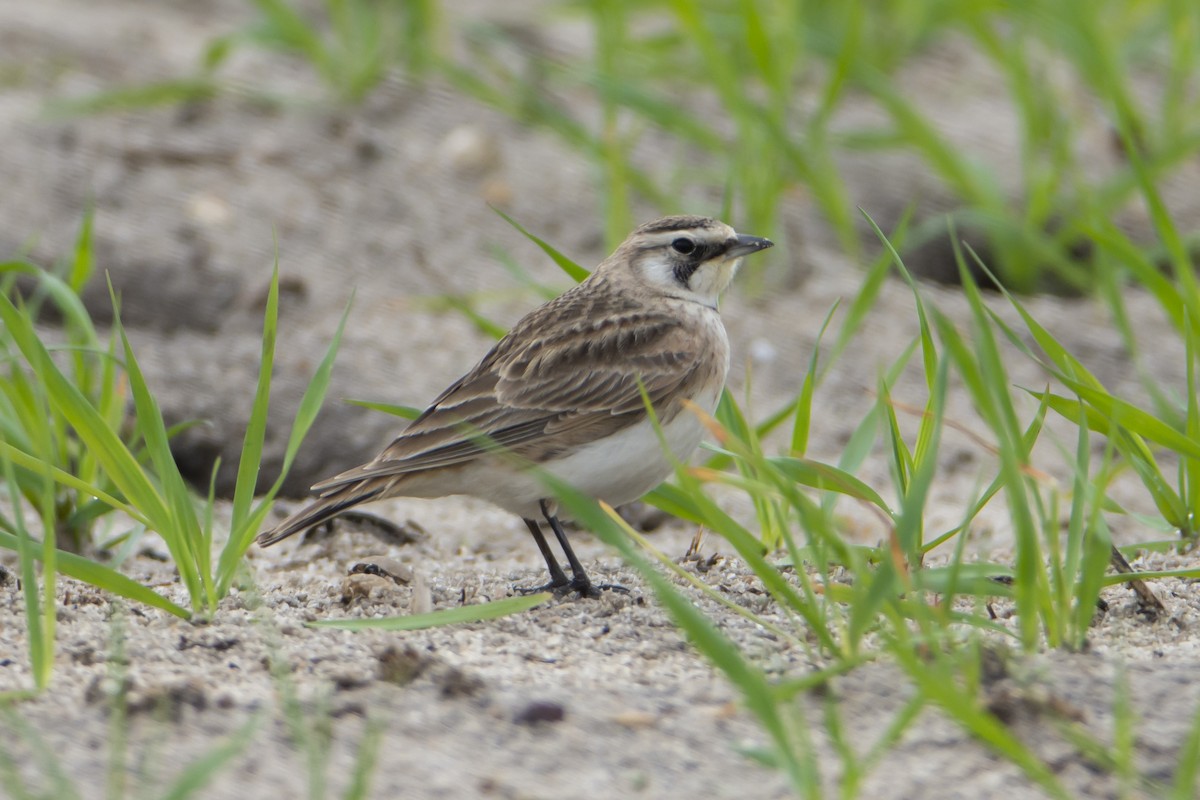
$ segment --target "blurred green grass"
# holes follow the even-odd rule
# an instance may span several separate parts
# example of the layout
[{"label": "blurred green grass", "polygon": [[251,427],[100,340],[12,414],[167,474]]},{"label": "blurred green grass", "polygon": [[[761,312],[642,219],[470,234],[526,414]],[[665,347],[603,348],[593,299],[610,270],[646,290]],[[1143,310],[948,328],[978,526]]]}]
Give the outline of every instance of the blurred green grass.
[{"label": "blurred green grass", "polygon": [[[913,157],[952,203],[948,212],[917,207],[906,253],[931,244],[944,262],[951,257],[945,217],[970,239],[1011,291],[1087,291],[1132,277],[1113,218],[1151,201],[1146,189],[1200,155],[1200,106],[1194,101],[1200,9],[1185,0],[1024,0],[1009,2],[775,0],[572,0],[541,5],[530,18],[501,24],[459,16],[430,0],[331,0],[307,6],[282,0],[252,0],[256,21],[210,43],[196,74],[59,103],[53,107],[91,113],[208,98],[222,90],[221,70],[232,52],[247,47],[274,51],[307,64],[332,101],[359,104],[391,74],[418,81],[440,80],[526,124],[546,128],[595,165],[598,209],[610,247],[635,225],[633,209],[648,203],[662,212],[691,211],[721,185],[746,230],[779,231],[788,204],[816,208],[835,241],[853,261],[876,243],[855,212],[858,205],[877,215],[872,187],[849,183],[844,166],[856,159],[879,160],[893,154]],[[913,80],[943,63],[970,82],[985,74],[996,125],[1015,125],[1015,154],[995,164],[936,124],[929,110],[941,107],[940,87],[924,92]],[[1151,205],[1151,230],[1132,245],[1149,269],[1179,271],[1190,261],[1197,233],[1195,220],[1173,233],[1161,226]],[[582,20],[588,39],[567,50],[551,45],[565,28]],[[652,134],[655,152],[675,154],[649,161],[634,152]],[[753,292],[770,284],[759,267],[744,281]],[[1096,140],[1107,140],[1111,164],[1100,168]],[[273,96],[269,84],[250,89],[260,99]],[[948,268],[928,268],[957,280],[951,259]],[[941,74],[941,87],[959,76]]]}]

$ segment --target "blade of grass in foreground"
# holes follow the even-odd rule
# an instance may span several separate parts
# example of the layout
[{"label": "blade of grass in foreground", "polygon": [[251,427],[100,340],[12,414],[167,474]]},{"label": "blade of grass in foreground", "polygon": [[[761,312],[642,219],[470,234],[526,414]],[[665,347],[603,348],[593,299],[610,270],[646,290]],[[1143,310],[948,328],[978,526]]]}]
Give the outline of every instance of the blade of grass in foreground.
[{"label": "blade of grass in foreground", "polygon": [[[218,597],[223,597],[231,583],[241,558],[249,547],[281,488],[299,449],[322,407],[332,376],[333,367],[351,307],[348,302],[326,352],[300,400],[278,477],[258,503],[242,520],[232,525],[230,536],[222,550],[218,564],[217,583]],[[267,357],[267,338],[274,338],[275,326],[269,314],[264,323],[264,360],[260,368],[260,395],[257,399],[253,415],[260,415],[265,422],[269,397],[270,363]],[[257,475],[262,453],[262,438],[250,439],[248,431],[242,462],[239,466],[239,482],[244,469],[248,474]],[[243,491],[254,492],[254,484],[247,480]],[[272,284],[278,283],[276,274]]]},{"label": "blade of grass in foreground", "polygon": [[[46,596],[39,602],[37,577],[34,570],[34,563],[39,557],[24,521],[23,504],[12,463],[9,459],[3,459],[3,475],[9,490],[10,500],[13,511],[13,523],[17,532],[15,544],[19,559],[28,635],[28,651],[35,687],[40,691],[47,686],[53,669],[55,630],[54,562],[45,563],[42,576],[46,587]],[[49,536],[53,536],[53,518],[47,520],[43,512],[43,522],[49,522]],[[54,546],[51,538],[48,545]]]},{"label": "blade of grass in foreground", "polygon": [[571,516],[620,553],[650,585],[673,618],[696,648],[714,663],[741,692],[747,706],[765,728],[773,743],[773,753],[778,763],[786,768],[795,788],[809,795],[818,784],[815,762],[793,746],[793,729],[782,713],[771,686],[763,672],[743,658],[737,647],[686,597],[672,586],[636,549],[614,521],[615,511],[602,506],[550,475],[542,473],[541,478],[570,512]]},{"label": "blade of grass in foreground", "polygon": [[782,627],[778,626],[728,598],[724,594],[708,584],[670,558],[629,525],[624,519],[618,516],[614,521],[624,534],[629,537],[666,569],[674,573],[676,577],[687,582],[714,601],[728,608],[731,612],[748,620],[793,646],[803,646],[802,642]]},{"label": "blade of grass in foreground", "polygon": [[[165,611],[183,619],[191,618],[189,612],[158,594],[147,587],[120,573],[96,562],[69,552],[57,550],[55,554],[58,571],[67,576],[112,593]],[[18,546],[18,538],[7,531],[0,530],[0,547],[17,550]],[[35,557],[41,557],[35,553]]]},{"label": "blade of grass in foreground", "polygon": [[1197,783],[1197,778],[1200,773],[1200,708],[1193,710],[1193,723],[1180,749],[1178,765],[1175,774],[1175,784],[1169,796],[1170,800],[1190,800],[1196,797]]},{"label": "blade of grass in foreground", "polygon": [[[6,736],[0,738],[0,772],[5,790],[13,792],[15,798],[54,798],[58,800],[76,800],[80,795],[65,772],[62,761],[34,727],[17,712],[11,703],[2,703],[0,707],[0,716]],[[25,785],[24,769],[18,768],[32,766],[34,774],[42,780],[41,793],[35,794],[35,788]],[[20,766],[9,749],[17,741],[24,743],[30,752]]]},{"label": "blade of grass in foreground", "polygon": [[[45,346],[37,336],[30,319],[19,311],[7,297],[0,296],[0,319],[43,385],[50,402],[75,431],[81,442],[129,504],[138,509],[151,528],[163,535],[188,589],[194,607],[199,607],[205,592],[191,565],[188,544],[179,542],[177,516],[182,512],[178,496],[168,501],[134,455],[100,413],[72,382],[59,370]],[[152,425],[141,420],[144,414],[157,412],[157,407],[142,380],[133,392],[138,405],[139,425]],[[136,361],[127,365],[132,385],[141,376],[136,370]],[[180,491],[191,504],[180,479]],[[165,430],[159,442],[165,448]],[[160,416],[157,421],[161,429],[162,421]]]},{"label": "blade of grass in foreground", "polygon": [[[165,424],[158,403],[146,381],[121,321],[118,298],[110,280],[109,291],[114,313],[113,328],[124,350],[125,368],[136,413],[136,425],[151,459],[166,507],[161,520],[154,520],[155,528],[167,545],[182,581],[188,590],[193,610],[215,607],[217,599],[211,573],[211,544],[205,537],[190,493],[171,452]],[[152,478],[137,464],[140,481],[152,486]],[[123,451],[125,445],[118,443]]]},{"label": "blade of grass in foreground", "polygon": [[[259,374],[250,417],[243,440],[236,479],[231,520],[231,532],[239,531],[249,515],[254,498],[266,433],[277,331],[279,296],[279,267],[276,255],[265,305]],[[219,567],[223,569],[226,565],[222,559]]]},{"label": "blade of grass in foreground", "polygon": [[1052,770],[1006,726],[984,706],[979,695],[969,687],[964,687],[957,673],[961,671],[954,655],[936,654],[932,659],[921,657],[926,651],[916,647],[902,622],[892,628],[897,639],[888,648],[920,693],[939,707],[966,731],[995,752],[1016,765],[1052,797],[1070,800],[1069,796]]},{"label": "blade of grass in foreground", "polygon": [[[1180,431],[1169,422],[1108,393],[1098,379],[1032,316],[1014,296],[1005,291],[1005,296],[1021,316],[1027,328],[1051,364],[1039,359],[995,313],[991,314],[994,323],[1014,345],[1044,366],[1086,403],[1086,408],[1078,408],[1072,400],[1043,393],[1051,408],[1077,424],[1085,424],[1109,438],[1134,467],[1166,520],[1186,537],[1194,534],[1194,518],[1186,499],[1189,483],[1188,474],[1200,461],[1200,424],[1184,420],[1185,431]],[[1143,438],[1158,443],[1179,455],[1182,465],[1180,487],[1184,493],[1184,498],[1173,489]],[[1189,386],[1194,390],[1193,348],[1188,344]],[[1189,414],[1195,415],[1196,394],[1192,391],[1189,398]],[[1191,326],[1183,326],[1186,342],[1192,342]],[[972,252],[977,264],[986,269],[979,257]],[[1189,316],[1184,312],[1184,323]]]},{"label": "blade of grass in foreground", "polygon": [[131,505],[141,510],[155,529],[168,518],[167,507],[162,497],[148,480],[140,464],[105,421],[73,384],[58,370],[45,346],[38,339],[30,321],[5,296],[0,296],[0,320],[46,387],[50,399],[76,431],[86,448],[95,455],[105,472]]},{"label": "blade of grass in foreground", "polygon": [[121,511],[140,523],[149,527],[150,523],[137,509],[105,492],[93,485],[55,466],[30,455],[0,440],[0,457],[8,457],[15,465],[50,478],[60,485],[73,489],[84,496],[91,497],[111,508]]},{"label": "blade of grass in foreground", "polygon": [[321,620],[307,623],[308,627],[326,627],[352,631],[374,629],[398,631],[415,630],[446,625],[482,621],[521,612],[535,607],[550,600],[553,596],[550,592],[541,592],[536,594],[514,597],[482,604],[456,607],[422,614],[376,618],[361,618]]},{"label": "blade of grass in foreground", "polygon": [[343,800],[368,800],[371,796],[370,785],[378,764],[378,757],[385,726],[380,716],[368,716],[365,729],[356,747],[357,755],[351,771],[350,783],[343,796]]},{"label": "blade of grass in foreground", "polygon": [[951,321],[939,312],[936,321],[940,337],[964,378],[976,406],[996,438],[1001,474],[1016,542],[1015,596],[1023,646],[1031,651],[1037,644],[1039,619],[1045,619],[1045,575],[1042,564],[1042,553],[1035,520],[1036,488],[1029,484],[1026,470],[1030,462],[1030,449],[1017,418],[1007,375],[986,307],[977,284],[966,269],[955,239],[955,249],[961,281],[972,315],[974,348],[969,347]]},{"label": "blade of grass in foreground", "polygon": [[195,795],[211,782],[227,763],[240,754],[245,752],[251,743],[261,721],[261,715],[255,715],[220,744],[201,756],[185,768],[168,792],[162,795],[162,800],[185,800]]}]

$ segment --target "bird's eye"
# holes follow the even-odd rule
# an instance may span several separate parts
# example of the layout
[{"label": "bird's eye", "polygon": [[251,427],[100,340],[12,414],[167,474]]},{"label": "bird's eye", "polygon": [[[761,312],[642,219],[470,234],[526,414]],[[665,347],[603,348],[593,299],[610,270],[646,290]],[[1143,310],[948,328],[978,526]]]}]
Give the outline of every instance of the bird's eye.
[{"label": "bird's eye", "polygon": [[674,250],[679,253],[684,255],[688,255],[692,253],[696,250],[696,245],[694,241],[688,238],[681,237],[674,240],[671,245]]}]

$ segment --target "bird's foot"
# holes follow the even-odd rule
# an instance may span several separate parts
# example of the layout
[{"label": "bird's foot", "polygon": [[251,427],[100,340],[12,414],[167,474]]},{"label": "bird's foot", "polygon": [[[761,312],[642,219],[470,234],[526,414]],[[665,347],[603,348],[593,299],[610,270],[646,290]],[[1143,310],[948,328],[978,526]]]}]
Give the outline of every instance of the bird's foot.
[{"label": "bird's foot", "polygon": [[552,581],[538,586],[526,587],[512,587],[515,593],[521,595],[529,595],[549,591],[560,597],[575,593],[585,598],[596,599],[600,597],[604,591],[610,591],[622,594],[630,594],[630,590],[626,587],[616,584],[596,584],[586,577],[582,579],[566,580],[562,582]]},{"label": "bird's foot", "polygon": [[559,590],[564,593],[575,591],[582,597],[593,599],[598,599],[604,591],[609,591],[629,595],[631,590],[621,585],[604,583],[596,584],[586,578],[580,579],[574,579],[566,586]]},{"label": "bird's foot", "polygon": [[517,586],[513,587],[513,591],[517,594],[522,595],[530,595],[548,591],[558,594],[567,592],[572,590],[572,583],[564,578],[562,582],[553,581],[537,586],[521,587]]}]

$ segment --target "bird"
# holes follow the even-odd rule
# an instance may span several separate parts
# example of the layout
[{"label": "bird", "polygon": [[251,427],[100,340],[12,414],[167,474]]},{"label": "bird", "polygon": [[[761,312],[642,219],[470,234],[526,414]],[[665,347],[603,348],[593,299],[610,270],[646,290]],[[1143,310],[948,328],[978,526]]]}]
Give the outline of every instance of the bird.
[{"label": "bird", "polygon": [[[372,460],[313,485],[316,499],[256,538],[264,547],[322,523],[361,503],[399,496],[426,498],[465,495],[480,498],[523,518],[547,566],[549,583],[522,591],[576,592],[588,598],[621,587],[593,583],[572,549],[558,517],[557,503],[532,465],[614,507],[636,500],[663,481],[699,444],[706,428],[689,403],[712,414],[725,387],[731,352],[717,302],[747,256],[774,246],[769,239],[739,233],[726,223],[704,216],[676,215],[641,224],[580,283],[522,317],[473,368],[447,388]],[[569,577],[552,553],[539,519],[549,525],[572,571]]]}]

